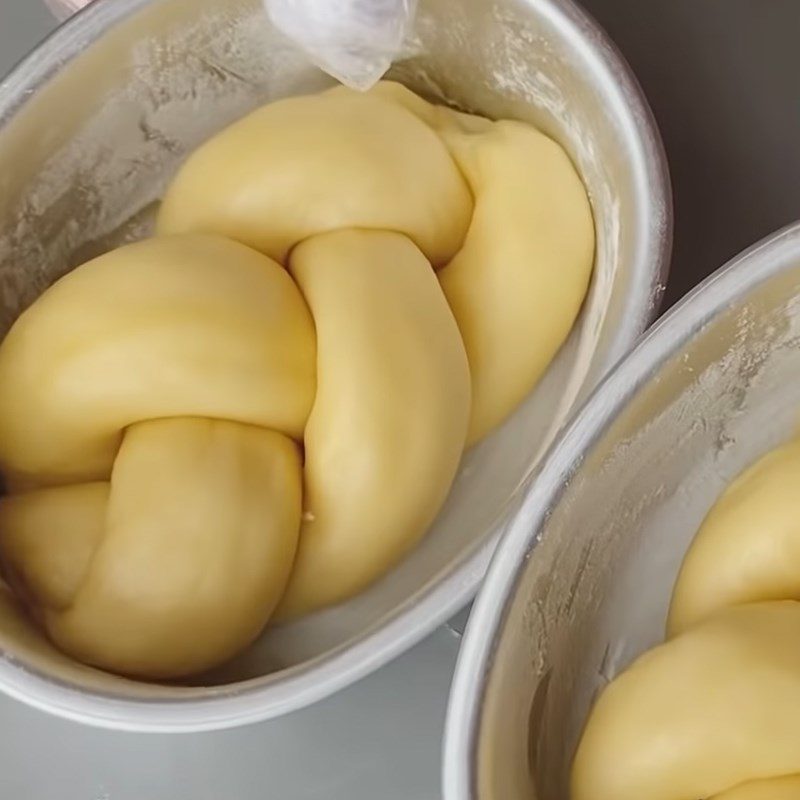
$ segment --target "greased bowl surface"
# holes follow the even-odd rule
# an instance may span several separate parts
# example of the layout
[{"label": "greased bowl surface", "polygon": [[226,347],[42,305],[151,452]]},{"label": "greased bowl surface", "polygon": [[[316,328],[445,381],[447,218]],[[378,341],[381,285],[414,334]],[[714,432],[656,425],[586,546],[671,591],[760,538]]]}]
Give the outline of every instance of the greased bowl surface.
[{"label": "greased bowl surface", "polygon": [[[361,595],[343,605],[267,631],[245,654],[189,686],[156,685],[128,680],[82,666],[55,652],[0,596],[0,690],[51,712],[91,724],[135,730],[182,731],[221,728],[273,717],[314,702],[374,670],[421,639],[461,607],[475,592],[500,532],[516,517],[541,453],[573,408],[630,346],[655,313],[663,286],[671,241],[670,190],[661,146],[651,115],[629,70],[595,24],[570,2],[508,0],[501,2],[430,0],[421,4],[412,55],[397,65],[391,75],[427,96],[490,116],[530,119],[567,148],[588,187],[596,223],[597,247],[593,284],[576,327],[538,388],[502,428],[467,454],[447,503],[424,541],[392,572]],[[257,0],[99,0],[70,20],[0,84],[0,333],[54,280],[69,269],[114,246],[148,235],[162,190],[188,152],[230,122],[268,100],[324,88],[330,81],[311,67],[270,29]]]},{"label": "greased bowl surface", "polygon": [[777,445],[797,435],[800,410],[800,222],[753,246],[709,278],[655,325],[590,398],[552,447],[496,554],[472,612],[456,670],[448,713],[443,774],[446,799],[567,800],[570,763],[587,715],[596,694],[637,656],[663,640],[668,604],[681,560],[710,507],[739,473]]}]

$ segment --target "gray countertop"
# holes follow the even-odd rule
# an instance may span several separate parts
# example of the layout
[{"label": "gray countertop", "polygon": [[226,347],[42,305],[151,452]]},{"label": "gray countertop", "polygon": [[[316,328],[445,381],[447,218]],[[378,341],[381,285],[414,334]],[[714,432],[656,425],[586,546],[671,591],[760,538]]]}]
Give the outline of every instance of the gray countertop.
[{"label": "gray countertop", "polygon": [[[282,800],[434,800],[439,797],[439,751],[448,689],[459,642],[455,629],[446,626],[395,663],[325,702],[282,719],[234,731],[188,736],[145,736],[93,730],[47,716],[0,697],[0,785],[3,797],[31,800],[239,800],[274,798]],[[670,304],[741,248],[800,216],[800,20],[800,4],[795,0],[675,0],[659,3],[636,0],[587,0],[586,4],[610,32],[638,74],[662,128],[674,183],[676,217],[675,259],[666,299]],[[0,0],[0,77],[54,26],[41,0]]]}]

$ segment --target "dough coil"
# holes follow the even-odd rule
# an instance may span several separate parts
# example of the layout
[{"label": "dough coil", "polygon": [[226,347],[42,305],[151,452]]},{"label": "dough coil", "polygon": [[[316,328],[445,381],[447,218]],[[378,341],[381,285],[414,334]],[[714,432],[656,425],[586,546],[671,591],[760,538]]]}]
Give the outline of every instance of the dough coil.
[{"label": "dough coil", "polygon": [[342,89],[272,103],[231,126],[192,154],[164,195],[155,237],[105,254],[63,277],[20,317],[0,349],[0,462],[10,493],[0,504],[0,547],[9,579],[53,640],[65,651],[90,664],[134,676],[174,679],[218,665],[251,642],[269,620],[282,621],[345,600],[386,572],[423,536],[446,498],[464,449],[501,423],[536,383],[571,329],[588,286],[593,253],[593,228],[586,193],[566,154],[552,140],[522,122],[494,122],[432,106],[396,84],[384,83],[365,95]]}]

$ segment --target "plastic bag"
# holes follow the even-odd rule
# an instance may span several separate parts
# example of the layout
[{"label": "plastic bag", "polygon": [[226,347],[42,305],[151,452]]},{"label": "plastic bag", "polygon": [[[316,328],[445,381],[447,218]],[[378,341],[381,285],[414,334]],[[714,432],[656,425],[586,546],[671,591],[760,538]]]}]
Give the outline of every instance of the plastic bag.
[{"label": "plastic bag", "polygon": [[263,0],[270,18],[275,26],[302,49],[314,64],[347,86],[360,90],[367,90],[381,78],[401,52],[415,13],[417,0]]}]

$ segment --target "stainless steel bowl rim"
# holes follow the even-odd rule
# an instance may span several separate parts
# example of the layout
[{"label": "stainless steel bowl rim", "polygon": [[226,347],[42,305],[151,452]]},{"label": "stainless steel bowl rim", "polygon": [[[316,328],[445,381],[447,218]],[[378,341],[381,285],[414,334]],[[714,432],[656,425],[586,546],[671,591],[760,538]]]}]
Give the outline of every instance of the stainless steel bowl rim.
[{"label": "stainless steel bowl rim", "polygon": [[[364,631],[358,640],[284,672],[219,688],[217,696],[194,699],[190,693],[180,700],[126,700],[111,694],[81,694],[60,681],[28,667],[23,670],[9,654],[0,652],[0,690],[35,707],[73,720],[116,729],[161,732],[212,730],[252,723],[309,705],[353,683],[412,647],[467,604],[476,593],[496,545],[496,537],[470,553],[439,583],[409,598],[389,619]],[[656,312],[668,273],[672,237],[671,190],[663,147],[651,111],[630,68],[595,21],[570,0],[537,0],[535,7],[582,47],[616,100],[621,124],[635,132],[634,161],[641,193],[651,224],[639,249],[631,295],[641,303]],[[6,125],[38,89],[101,36],[149,4],[152,0],[96,0],[62,25],[0,82],[0,126]],[[634,314],[621,321],[607,368],[630,348],[640,333],[642,320]],[[536,483],[524,504],[528,516],[543,487]],[[514,529],[527,528],[524,515]]]},{"label": "stainless steel bowl rim", "polygon": [[546,453],[536,481],[495,552],[469,620],[457,662],[448,706],[442,774],[445,800],[463,800],[477,798],[475,767],[485,693],[499,638],[529,557],[534,557],[549,511],[554,508],[585,456],[640,389],[668,359],[681,352],[692,337],[737,300],[768,279],[796,265],[800,259],[800,221],[771,234],[733,258],[696,287],[649,329],[625,359],[603,380]]}]

